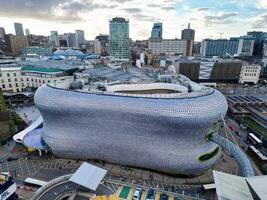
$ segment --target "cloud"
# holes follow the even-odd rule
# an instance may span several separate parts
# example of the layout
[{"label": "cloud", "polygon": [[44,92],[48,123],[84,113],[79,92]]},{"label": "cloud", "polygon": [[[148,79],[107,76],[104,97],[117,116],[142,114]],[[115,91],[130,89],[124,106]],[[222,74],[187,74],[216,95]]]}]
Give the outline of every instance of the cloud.
[{"label": "cloud", "polygon": [[139,8],[123,8],[125,9],[121,9],[127,12],[128,13],[140,13],[143,11]]},{"label": "cloud", "polygon": [[265,13],[260,15],[259,15],[251,19],[251,22],[252,28],[261,29],[265,27],[267,27],[267,13]]},{"label": "cloud", "polygon": [[204,17],[205,25],[207,26],[211,26],[215,24],[229,24],[233,22],[232,18],[238,16],[238,14],[236,13],[227,13],[223,14],[214,16],[208,15]]},{"label": "cloud", "polygon": [[142,14],[135,14],[131,16],[133,17],[133,18],[137,20],[143,21],[147,21],[152,22],[156,21],[156,18],[155,17]]},{"label": "cloud", "polygon": [[198,11],[207,11],[211,8],[205,7],[201,7],[199,8],[195,9]]},{"label": "cloud", "polygon": [[16,17],[23,18],[28,18],[41,20],[46,21],[51,21],[51,20],[63,23],[70,23],[82,21],[86,21],[78,15],[82,12],[89,12],[98,9],[113,8],[118,6],[116,5],[109,5],[93,3],[92,1],[87,1],[65,0],[11,0],[5,1],[7,0],[1,0],[0,3],[1,4],[0,9],[0,16],[7,17],[14,17],[15,12]]},{"label": "cloud", "polygon": [[168,10],[166,11],[171,10],[175,10],[175,8],[171,5],[172,4],[168,5],[171,1],[169,2],[168,0],[167,4],[168,2],[167,6],[166,4],[161,3],[163,4],[159,4],[151,3],[147,5],[147,6],[151,8],[159,8],[163,10]]}]

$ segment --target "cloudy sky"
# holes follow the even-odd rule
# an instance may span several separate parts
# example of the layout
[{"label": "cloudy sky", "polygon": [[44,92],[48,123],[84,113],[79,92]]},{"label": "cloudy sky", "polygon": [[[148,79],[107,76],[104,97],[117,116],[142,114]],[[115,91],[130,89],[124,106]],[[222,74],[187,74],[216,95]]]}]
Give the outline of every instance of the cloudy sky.
[{"label": "cloudy sky", "polygon": [[196,30],[196,39],[200,40],[204,38],[219,38],[221,32],[224,39],[233,36],[245,35],[247,31],[256,30],[267,31],[267,0],[0,0],[0,27],[5,27],[7,33],[14,33],[14,22],[19,22],[23,23],[24,28],[29,28],[31,33],[38,34],[49,35],[51,30],[56,30],[60,33],[68,32],[72,32],[76,29],[81,29],[85,31],[86,39],[91,40],[99,33],[109,33],[108,20],[117,16],[128,18],[130,22],[130,37],[133,39],[146,39],[150,36],[150,32],[154,22],[163,22],[163,38],[180,38],[182,29],[186,27],[189,21],[192,28]]}]

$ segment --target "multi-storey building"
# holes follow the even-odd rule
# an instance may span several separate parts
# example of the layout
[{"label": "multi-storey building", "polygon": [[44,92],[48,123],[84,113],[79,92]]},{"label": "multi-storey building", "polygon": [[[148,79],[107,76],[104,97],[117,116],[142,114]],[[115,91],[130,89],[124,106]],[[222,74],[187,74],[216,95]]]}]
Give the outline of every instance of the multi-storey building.
[{"label": "multi-storey building", "polygon": [[101,53],[101,42],[97,39],[95,39],[94,42],[94,53],[100,55]]},{"label": "multi-storey building", "polygon": [[151,38],[154,39],[162,39],[162,23],[154,23],[151,33]]},{"label": "multi-storey building", "polygon": [[17,67],[1,67],[0,70],[0,80],[1,82],[0,87],[3,91],[12,92],[21,92],[26,91],[27,88],[30,88],[35,89],[46,83],[50,85],[55,86],[55,85],[60,86],[62,85],[62,87],[67,88],[70,83],[73,79],[72,76],[65,76],[64,71],[61,70],[56,68],[45,68],[25,67],[21,67],[15,66]]},{"label": "multi-storey building", "polygon": [[5,39],[7,47],[7,51],[11,53],[12,55],[16,55],[20,54],[22,48],[29,46],[29,40],[27,36],[17,36],[10,34],[6,35],[5,34]]},{"label": "multi-storey building", "polygon": [[24,34],[23,27],[21,23],[14,23],[14,25],[16,36],[24,36]]},{"label": "multi-storey building", "polygon": [[190,24],[189,22],[188,27],[189,28],[185,29],[182,30],[181,39],[189,40],[193,40],[194,42],[195,34],[195,30],[194,30],[190,28]]},{"label": "multi-storey building", "polygon": [[148,45],[148,49],[151,50],[152,54],[156,55],[163,54],[177,54],[185,56],[187,55],[187,45],[188,41],[187,40],[175,39],[150,39]]},{"label": "multi-storey building", "polygon": [[124,59],[129,60],[130,55],[129,42],[129,21],[123,18],[117,17],[109,21],[110,41],[110,54],[112,58],[117,59]]},{"label": "multi-storey building", "polygon": [[101,46],[101,54],[102,56],[106,56],[109,55],[109,36],[104,34],[99,34],[101,35],[96,36],[96,40],[97,38],[100,42]]},{"label": "multi-storey building", "polygon": [[86,43],[85,42],[84,31],[82,30],[75,30],[75,35],[76,43],[76,47],[81,48],[82,44]]},{"label": "multi-storey building", "polygon": [[248,32],[247,35],[253,37],[255,39],[255,43],[253,52],[253,56],[256,56],[257,58],[261,58],[263,54],[263,43],[266,38],[267,40],[267,32],[255,31],[251,32]]},{"label": "multi-storey building", "polygon": [[0,38],[4,39],[5,37],[5,29],[2,27],[0,27]]},{"label": "multi-storey building", "polygon": [[27,37],[28,35],[29,37],[30,33],[29,29],[25,29],[25,33]]},{"label": "multi-storey building", "polygon": [[250,56],[252,55],[252,51],[254,44],[254,40],[251,38],[242,37],[240,38],[230,38],[230,40],[224,39],[220,39],[214,40],[210,39],[206,39],[202,41],[201,50],[201,55],[205,57],[214,56],[236,55],[243,55]]},{"label": "multi-storey building", "polygon": [[246,83],[252,83],[257,84],[258,82],[261,70],[261,65],[248,64],[244,64],[241,69],[239,81],[239,83],[243,84]]}]

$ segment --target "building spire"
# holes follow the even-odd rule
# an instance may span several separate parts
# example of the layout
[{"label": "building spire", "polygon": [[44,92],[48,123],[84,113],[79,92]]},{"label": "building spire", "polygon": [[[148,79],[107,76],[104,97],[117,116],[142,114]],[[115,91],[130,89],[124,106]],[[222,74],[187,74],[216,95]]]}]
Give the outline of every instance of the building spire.
[{"label": "building spire", "polygon": [[188,23],[188,29],[190,29],[190,23]]}]

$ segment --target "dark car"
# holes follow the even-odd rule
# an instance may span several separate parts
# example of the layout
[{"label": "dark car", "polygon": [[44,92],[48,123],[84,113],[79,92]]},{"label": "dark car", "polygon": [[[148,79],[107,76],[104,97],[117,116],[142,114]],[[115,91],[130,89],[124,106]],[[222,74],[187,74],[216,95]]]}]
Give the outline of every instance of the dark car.
[{"label": "dark car", "polygon": [[168,200],[168,196],[165,194],[161,194],[160,196],[160,200]]},{"label": "dark car", "polygon": [[147,193],[146,200],[154,200],[155,191],[153,189],[149,189]]},{"label": "dark car", "polygon": [[14,155],[9,157],[8,156],[7,161],[9,161],[18,160],[17,156]]}]

